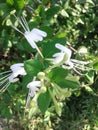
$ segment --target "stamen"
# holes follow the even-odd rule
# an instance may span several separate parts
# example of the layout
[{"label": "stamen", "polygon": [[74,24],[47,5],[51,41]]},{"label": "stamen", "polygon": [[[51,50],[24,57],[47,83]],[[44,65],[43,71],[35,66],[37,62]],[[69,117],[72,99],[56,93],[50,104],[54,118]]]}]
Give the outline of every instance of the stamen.
[{"label": "stamen", "polygon": [[[21,20],[22,19],[17,18],[15,14],[14,15],[14,16],[18,21],[23,28],[25,32],[27,31]],[[15,27],[14,29],[15,29],[19,32],[24,35],[22,32]]]},{"label": "stamen", "polygon": [[44,58],[41,52],[35,43],[35,47],[38,52],[42,58]]},{"label": "stamen", "polygon": [[90,61],[86,61],[88,62],[78,60],[72,59],[70,60],[75,63],[87,65],[88,64],[92,62]]},{"label": "stamen", "polygon": [[0,77],[0,81],[6,78],[7,76],[8,78],[11,74],[11,73],[7,75],[1,78]]},{"label": "stamen", "polygon": [[77,63],[73,63],[75,68],[77,68],[81,70],[85,70],[83,71],[88,70],[92,70],[93,68],[88,67]]},{"label": "stamen", "polygon": [[6,71],[1,73],[0,74],[1,75],[11,72],[11,69],[10,71]]},{"label": "stamen", "polygon": [[0,93],[4,92],[8,87],[10,84],[10,82],[8,82],[1,90],[0,88]]},{"label": "stamen", "polygon": [[23,35],[25,34],[22,32],[17,28],[13,25],[11,25],[11,27]]},{"label": "stamen", "polygon": [[81,76],[84,76],[86,74],[83,74],[78,71],[74,68],[73,69],[74,71]]},{"label": "stamen", "polygon": [[4,80],[0,82],[0,86],[4,84],[9,78],[9,77]]},{"label": "stamen", "polygon": [[21,22],[23,22],[22,19],[18,19],[19,24],[20,23],[23,28],[26,33],[27,31],[23,23]]},{"label": "stamen", "polygon": [[22,17],[21,17],[23,24],[24,22],[25,28],[28,29],[26,30],[30,32],[30,30],[26,20],[24,16]]}]

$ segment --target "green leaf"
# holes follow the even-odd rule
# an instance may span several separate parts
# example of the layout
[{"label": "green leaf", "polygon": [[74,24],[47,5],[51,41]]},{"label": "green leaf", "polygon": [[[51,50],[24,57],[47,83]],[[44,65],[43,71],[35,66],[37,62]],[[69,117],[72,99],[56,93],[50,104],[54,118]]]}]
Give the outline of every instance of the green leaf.
[{"label": "green leaf", "polygon": [[14,0],[14,6],[18,9],[22,9],[23,8],[25,3],[24,0]]},{"label": "green leaf", "polygon": [[13,5],[14,3],[14,1],[12,0],[6,0],[6,1],[9,5]]},{"label": "green leaf", "polygon": [[39,28],[47,33],[47,35],[46,39],[52,37],[53,35],[53,31],[54,31],[51,27],[47,26],[42,26]]},{"label": "green leaf", "polygon": [[69,71],[62,68],[61,68],[57,67],[59,68],[54,68],[48,75],[48,76],[51,80],[52,81],[58,83],[62,80],[64,80],[66,76],[67,76]]},{"label": "green leaf", "polygon": [[59,37],[57,35],[54,39],[53,37],[53,42],[55,43],[59,43],[63,45],[67,44],[66,43],[66,39],[64,35],[64,37],[57,38]]},{"label": "green leaf", "polygon": [[65,80],[63,80],[58,83],[60,87],[61,86],[63,88],[70,88],[74,89],[75,88],[79,88],[80,87],[80,83],[79,82],[74,80],[70,78],[65,78]]},{"label": "green leaf", "polygon": [[21,83],[24,89],[26,88],[24,87],[28,85],[27,84],[33,80],[33,76],[28,74],[24,76],[22,80],[22,83]]},{"label": "green leaf", "polygon": [[31,59],[26,61],[25,60],[24,67],[27,73],[28,74],[33,76],[37,75],[38,72],[42,71],[44,67],[42,63],[43,62],[38,61],[40,60],[34,59],[36,60]]},{"label": "green leaf", "polygon": [[23,46],[24,50],[28,51],[29,52],[36,52],[36,50],[32,48],[30,44],[25,40],[27,39],[22,39],[20,44]]},{"label": "green leaf", "polygon": [[[4,18],[4,14],[5,16],[9,14],[9,10],[7,4],[5,3],[0,3],[0,16],[2,16],[2,14]],[[2,20],[2,19],[1,17],[0,20],[0,24]]]},{"label": "green leaf", "polygon": [[41,93],[38,98],[38,104],[39,108],[42,113],[43,115],[49,106],[51,99],[50,95],[47,89],[46,93]]},{"label": "green leaf", "polygon": [[96,63],[95,62],[93,66],[94,68],[94,69],[98,70],[98,62],[97,62]]},{"label": "green leaf", "polygon": [[43,48],[42,53],[45,58],[49,58],[53,56],[52,55],[56,52],[55,43],[51,42],[47,42],[49,43],[45,43],[43,46]]},{"label": "green leaf", "polygon": [[89,84],[92,84],[94,81],[94,71],[92,70],[90,71],[86,74],[86,77]]},{"label": "green leaf", "polygon": [[43,54],[45,58],[50,58],[54,55],[53,54],[59,51],[55,46],[56,43],[61,43],[59,44],[65,45],[66,41],[66,38],[64,37],[62,38],[55,38],[51,40],[53,41],[49,42],[48,42],[44,44],[43,43],[43,47],[42,54]]},{"label": "green leaf", "polygon": [[44,4],[46,4],[51,1],[49,0],[42,0],[43,5]]},{"label": "green leaf", "polygon": [[53,6],[46,11],[46,15],[48,20],[52,18],[56,13],[57,15],[57,13],[60,9],[60,7],[58,6]]}]

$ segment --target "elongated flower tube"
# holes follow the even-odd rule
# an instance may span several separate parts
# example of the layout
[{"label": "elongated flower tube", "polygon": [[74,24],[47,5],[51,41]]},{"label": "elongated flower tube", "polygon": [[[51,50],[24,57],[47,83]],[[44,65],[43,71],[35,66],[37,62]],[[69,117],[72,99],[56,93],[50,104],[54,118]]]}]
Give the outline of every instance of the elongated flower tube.
[{"label": "elongated flower tube", "polygon": [[[83,71],[93,69],[86,66],[84,66],[88,64],[92,61],[88,62],[87,60],[87,62],[74,59],[71,59],[72,51],[68,48],[58,43],[54,46],[62,52],[56,53],[53,55],[54,59],[53,60],[53,64],[59,64],[57,63],[62,62],[63,61],[64,62],[61,64],[64,66],[66,66],[67,65],[77,73],[80,75],[83,75],[77,70],[79,70]],[[66,57],[66,59],[64,61],[62,60],[64,59],[65,55]]]},{"label": "elongated flower tube", "polygon": [[0,89],[0,93],[5,91],[11,83],[17,82],[19,80],[18,76],[21,75],[22,76],[26,75],[26,71],[24,69],[24,64],[22,63],[19,63],[11,65],[10,69],[11,70],[0,73],[1,78],[0,79],[0,86],[3,88]]},{"label": "elongated flower tube", "polygon": [[30,82],[27,86],[28,89],[29,87],[28,97],[27,95],[26,107],[29,105],[30,99],[30,98],[35,96],[37,91],[38,91],[41,86],[41,81],[34,81]]},{"label": "elongated flower tube", "polygon": [[18,28],[13,25],[12,26],[14,29],[23,35],[24,35],[24,36],[28,42],[31,46],[32,48],[36,49],[41,56],[42,58],[43,56],[38,47],[36,44],[36,42],[44,40],[42,39],[47,36],[47,33],[43,31],[36,28],[35,28],[30,31],[29,27],[25,18],[24,17],[18,18],[15,16],[21,26],[23,27],[24,31],[25,32],[21,32]]}]

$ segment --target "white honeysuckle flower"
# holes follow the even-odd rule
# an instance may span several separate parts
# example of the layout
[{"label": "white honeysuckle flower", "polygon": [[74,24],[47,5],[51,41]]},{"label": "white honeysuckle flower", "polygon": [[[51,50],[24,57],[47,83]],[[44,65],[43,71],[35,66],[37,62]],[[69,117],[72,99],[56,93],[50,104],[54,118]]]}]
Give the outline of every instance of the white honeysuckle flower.
[{"label": "white honeysuckle flower", "polygon": [[37,91],[38,91],[41,86],[41,81],[34,81],[30,82],[27,86],[28,89],[29,87],[29,96],[33,97],[33,95],[34,97]]},{"label": "white honeysuckle flower", "polygon": [[32,97],[34,97],[41,86],[41,81],[33,81],[29,83],[28,82],[27,88],[29,88],[29,90],[26,103],[26,108],[29,104],[31,96]]},{"label": "white honeysuckle flower", "polygon": [[65,53],[61,52],[60,53],[56,53],[52,56],[54,57],[53,64],[55,64],[59,63],[63,60]]},{"label": "white honeysuckle flower", "polygon": [[7,71],[0,73],[0,76],[4,76],[0,78],[0,86],[3,88],[0,89],[0,93],[5,91],[11,83],[17,82],[19,79],[18,77],[19,75],[22,76],[26,75],[26,72],[24,68],[24,64],[22,63],[19,63],[15,64],[11,65],[11,66],[9,71]]},{"label": "white honeysuckle flower", "polygon": [[[68,67],[74,70],[74,71],[80,75],[85,75],[80,72],[77,70],[83,71],[87,70],[91,70],[92,68],[85,66],[86,65],[90,63],[91,63],[91,61],[87,61],[87,62],[74,59],[71,59],[72,51],[68,48],[58,43],[54,46],[62,52],[56,53],[53,55],[54,59],[53,60],[53,64],[57,64],[63,61],[63,63],[62,64],[65,69],[66,66],[70,66]],[[64,60],[64,59],[65,55],[66,57],[65,61],[62,60]]]},{"label": "white honeysuckle flower", "polygon": [[24,35],[24,36],[31,46],[33,48],[37,50],[39,54],[43,57],[43,56],[38,47],[36,44],[36,42],[44,40],[42,39],[47,36],[47,33],[43,31],[36,28],[34,28],[30,31],[29,27],[25,18],[24,17],[18,18],[15,16],[21,26],[23,27],[24,31],[25,32],[21,32],[18,28],[13,25],[11,25],[13,28],[23,35]]},{"label": "white honeysuckle flower", "polygon": [[71,50],[64,46],[58,43],[54,46],[62,52],[56,53],[52,56],[54,57],[53,64],[55,64],[59,63],[63,60],[65,55],[66,55],[66,59],[65,63],[68,64],[70,64],[70,60],[72,52]]}]

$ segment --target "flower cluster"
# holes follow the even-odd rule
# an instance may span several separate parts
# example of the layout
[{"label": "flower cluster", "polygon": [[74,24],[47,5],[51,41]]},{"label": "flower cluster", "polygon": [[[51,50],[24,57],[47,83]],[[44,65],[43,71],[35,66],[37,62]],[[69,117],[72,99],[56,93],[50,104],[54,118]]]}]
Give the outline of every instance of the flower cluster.
[{"label": "flower cluster", "polygon": [[[48,71],[51,71],[54,67],[61,66],[63,68],[68,69],[66,68],[74,70],[77,74],[81,75],[85,75],[81,72],[90,68],[89,67],[85,67],[89,62],[80,61],[75,59],[72,59],[72,50],[65,46],[60,44],[61,43],[56,43],[55,46],[60,52],[54,53],[52,59],[52,64],[53,66],[49,68],[50,70]],[[36,43],[43,40],[43,38],[47,36],[47,33],[43,31],[36,28],[35,28],[30,31],[30,30],[25,18],[24,17],[18,18],[15,16],[19,23],[22,27],[24,30],[24,32],[21,32],[18,28],[13,25],[12,26],[13,28],[23,35],[31,46],[33,48],[37,50],[37,51],[43,59],[44,59],[43,55],[38,47]],[[11,83],[17,82],[19,80],[19,76],[23,76],[27,75],[27,73],[24,67],[24,63],[19,63],[11,65],[10,70],[5,72],[0,73],[0,87],[1,85],[0,93],[4,92],[8,87]],[[35,78],[29,83],[27,84],[27,88],[29,89],[26,103],[26,107],[27,107],[30,101],[30,98],[35,96],[36,94],[42,86],[42,83],[44,87],[46,85],[43,83],[47,81],[48,86],[49,85],[51,81],[46,77],[45,81],[44,79],[43,81],[43,76],[40,76],[40,79],[39,77]],[[60,88],[59,90],[61,91]]]}]

